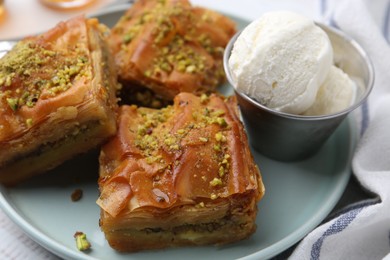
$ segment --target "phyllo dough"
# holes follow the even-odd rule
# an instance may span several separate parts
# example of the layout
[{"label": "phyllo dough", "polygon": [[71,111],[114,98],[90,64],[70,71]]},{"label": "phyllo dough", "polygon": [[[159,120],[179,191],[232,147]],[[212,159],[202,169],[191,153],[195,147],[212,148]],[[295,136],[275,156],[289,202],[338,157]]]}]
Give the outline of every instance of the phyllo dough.
[{"label": "phyllo dough", "polygon": [[0,60],[0,182],[6,184],[15,184],[35,174],[47,171],[75,155],[88,150],[100,144],[116,132],[117,101],[115,95],[117,87],[117,77],[105,35],[107,30],[100,25],[96,19],[88,20],[80,16],[67,21],[59,23],[56,27],[41,35],[27,38],[21,41]]},{"label": "phyllo dough", "polygon": [[222,62],[223,51],[229,40],[236,32],[235,23],[230,19],[214,11],[198,7],[194,7],[186,0],[139,0],[124,14],[113,28],[110,38],[110,44],[115,56],[115,61],[118,68],[119,79],[125,87],[140,86],[146,87],[154,91],[157,97],[168,100],[173,100],[174,96],[180,92],[202,93],[215,90],[218,85],[225,80]]},{"label": "phyllo dough", "polygon": [[157,110],[132,106],[121,106],[119,116],[119,128],[116,136],[102,147],[100,158],[100,175],[99,182],[100,196],[97,202],[101,209],[100,225],[111,247],[120,251],[133,251],[190,245],[223,244],[246,238],[256,230],[255,220],[257,212],[257,203],[264,194],[264,189],[259,170],[253,159],[243,127],[238,117],[236,99],[232,97],[226,100],[216,95],[198,97],[189,93],[181,93],[174,100],[174,106]]}]

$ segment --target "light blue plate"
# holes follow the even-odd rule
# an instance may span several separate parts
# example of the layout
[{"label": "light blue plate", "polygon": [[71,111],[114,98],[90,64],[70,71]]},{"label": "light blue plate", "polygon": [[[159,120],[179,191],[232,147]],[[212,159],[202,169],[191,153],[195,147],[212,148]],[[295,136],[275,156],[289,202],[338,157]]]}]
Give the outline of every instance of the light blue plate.
[{"label": "light blue plate", "polygon": [[[261,170],[266,190],[266,194],[259,204],[259,211],[257,219],[258,231],[247,240],[221,247],[199,247],[170,249],[127,254],[118,253],[110,248],[99,228],[99,208],[95,202],[98,197],[97,179],[98,177],[97,150],[68,162],[50,173],[43,175],[14,188],[0,187],[0,205],[8,216],[34,240],[55,254],[66,259],[202,259],[223,260],[240,258],[249,259],[267,259],[281,252],[297,242],[318,225],[331,211],[343,193],[351,173],[350,163],[355,144],[356,134],[351,119],[344,121],[318,154],[305,161],[294,163],[283,163],[267,159],[254,151],[254,157]],[[127,6],[108,9],[103,13],[98,14],[100,21],[110,26],[114,24]],[[73,236],[77,230],[86,233],[93,249],[87,253],[79,252],[76,248]],[[84,190],[84,197],[78,202],[71,202],[70,195],[77,188]],[[248,22],[235,18],[241,28]],[[231,93],[231,89],[226,85],[222,92]]]}]

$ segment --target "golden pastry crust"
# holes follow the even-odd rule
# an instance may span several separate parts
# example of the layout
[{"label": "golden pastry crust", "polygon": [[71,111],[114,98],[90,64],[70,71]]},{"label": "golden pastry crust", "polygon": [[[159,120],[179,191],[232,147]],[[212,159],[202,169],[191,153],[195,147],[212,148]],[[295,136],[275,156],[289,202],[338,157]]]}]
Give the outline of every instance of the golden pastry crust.
[{"label": "golden pastry crust", "polygon": [[232,20],[214,11],[198,7],[194,7],[186,0],[168,0],[164,1],[154,0],[139,0],[126,12],[112,29],[110,40],[110,45],[114,53],[120,80],[125,86],[130,87],[134,84],[149,88],[155,92],[157,96],[167,100],[173,100],[174,96],[181,92],[201,93],[215,90],[217,86],[225,80],[222,62],[223,51],[229,40],[236,32],[235,24]]},{"label": "golden pastry crust", "polygon": [[55,28],[41,35],[27,38],[21,41],[0,60],[0,182],[7,184],[14,184],[35,174],[49,170],[76,154],[83,152],[98,145],[116,132],[116,119],[117,107],[115,93],[117,87],[116,74],[103,29],[96,19],[88,20],[80,16],[58,24]]},{"label": "golden pastry crust", "polygon": [[184,245],[223,244],[246,238],[255,231],[255,220],[257,209],[257,203],[264,194],[264,189],[259,170],[254,162],[243,127],[238,117],[236,98],[225,99],[216,95],[198,97],[189,93],[182,93],[175,97],[173,106],[158,110],[131,106],[121,106],[119,116],[119,127],[117,135],[102,148],[100,158],[100,173],[99,186],[101,194],[97,202],[101,208],[100,224],[110,245],[120,251],[134,251]]}]

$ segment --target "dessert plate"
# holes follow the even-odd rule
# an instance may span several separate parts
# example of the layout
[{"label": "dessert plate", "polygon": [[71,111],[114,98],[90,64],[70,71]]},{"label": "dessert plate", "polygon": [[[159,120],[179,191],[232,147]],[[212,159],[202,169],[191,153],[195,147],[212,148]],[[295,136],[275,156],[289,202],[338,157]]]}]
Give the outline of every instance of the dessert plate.
[{"label": "dessert plate", "polygon": [[[254,151],[254,157],[261,171],[266,190],[265,196],[259,203],[259,211],[256,222],[258,227],[256,233],[247,240],[224,246],[187,247],[127,254],[117,252],[110,248],[99,228],[99,218],[100,210],[95,202],[98,197],[98,151],[93,151],[68,162],[52,171],[12,188],[0,186],[0,205],[6,214],[34,240],[53,253],[65,259],[211,259],[266,259],[278,254],[296,243],[319,224],[331,211],[341,196],[351,175],[350,162],[355,145],[356,134],[352,117],[344,121],[319,152],[306,160],[292,163],[283,163],[266,158]],[[118,6],[96,15],[102,23],[112,26],[129,6]],[[85,232],[93,247],[88,252],[77,251],[73,234],[78,231]],[[80,201],[72,202],[71,195],[75,189],[82,189],[84,195]],[[231,86],[225,85],[220,90],[225,94],[232,94]],[[232,16],[241,28],[249,22]]]}]

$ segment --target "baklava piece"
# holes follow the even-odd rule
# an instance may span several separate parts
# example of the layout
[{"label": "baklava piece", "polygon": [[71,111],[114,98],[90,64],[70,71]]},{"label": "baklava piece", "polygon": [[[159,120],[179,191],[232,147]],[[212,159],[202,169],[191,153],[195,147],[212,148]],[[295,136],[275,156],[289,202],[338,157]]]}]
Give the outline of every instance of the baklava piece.
[{"label": "baklava piece", "polygon": [[129,106],[121,106],[119,116],[118,134],[102,147],[100,158],[100,175],[99,182],[100,196],[97,202],[101,209],[100,225],[111,247],[119,251],[134,251],[191,245],[213,245],[224,244],[244,239],[251,235],[256,229],[255,219],[257,212],[257,203],[265,193],[259,170],[253,159],[243,127],[238,117],[236,101],[234,97],[226,99],[216,95],[198,97],[189,93],[180,93],[174,100],[174,105],[159,110]]},{"label": "baklava piece", "polygon": [[116,132],[117,101],[115,95],[117,87],[117,78],[106,37],[107,30],[94,19],[88,20],[81,16],[58,24],[55,28],[41,35],[27,38],[21,41],[0,60],[0,182],[9,185],[15,184],[35,174],[47,171],[75,155],[86,151],[100,144]]},{"label": "baklava piece", "polygon": [[222,64],[223,51],[229,40],[236,32],[235,24],[232,20],[214,11],[198,7],[194,7],[186,0],[139,0],[124,14],[112,29],[110,40],[110,46],[114,53],[120,81],[126,87],[131,87],[136,84],[153,90],[158,98],[172,101],[175,95],[181,92],[201,93],[214,91],[219,84],[225,81],[225,77]]}]

